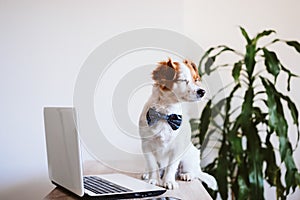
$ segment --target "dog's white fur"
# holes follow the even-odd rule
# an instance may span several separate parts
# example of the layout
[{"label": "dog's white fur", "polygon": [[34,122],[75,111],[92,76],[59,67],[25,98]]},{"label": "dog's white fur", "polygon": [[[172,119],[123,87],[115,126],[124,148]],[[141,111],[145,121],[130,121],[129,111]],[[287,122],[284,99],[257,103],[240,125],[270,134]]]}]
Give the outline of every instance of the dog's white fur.
[{"label": "dog's white fur", "polygon": [[[146,114],[150,108],[154,108],[159,112],[166,114],[182,114],[181,102],[193,102],[201,100],[197,91],[200,89],[198,72],[196,66],[192,62],[185,60],[182,63],[174,62],[170,59],[164,62],[159,63],[159,65],[153,73],[153,78],[155,82],[152,90],[152,94],[144,107],[139,120],[139,132],[142,139],[142,146],[147,166],[147,172],[143,176],[144,179],[148,179],[149,183],[163,186],[168,189],[174,189],[178,187],[178,184],[175,180],[177,174],[180,180],[188,181],[197,178],[206,183],[211,189],[217,190],[217,184],[214,177],[202,171],[200,167],[200,152],[191,142],[191,132],[188,124],[183,116],[183,122],[179,129],[174,131],[165,120],[161,120],[152,126],[147,125]],[[162,178],[160,173],[163,173]]]}]

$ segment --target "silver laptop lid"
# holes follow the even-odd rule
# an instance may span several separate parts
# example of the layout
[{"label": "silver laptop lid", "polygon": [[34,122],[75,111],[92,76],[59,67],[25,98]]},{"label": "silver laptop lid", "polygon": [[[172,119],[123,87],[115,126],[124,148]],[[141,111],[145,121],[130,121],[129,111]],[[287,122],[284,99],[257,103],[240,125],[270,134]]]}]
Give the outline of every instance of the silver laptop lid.
[{"label": "silver laptop lid", "polygon": [[84,195],[82,167],[80,145],[79,138],[76,127],[76,113],[74,108],[58,107],[45,107],[44,110],[44,118],[46,138],[48,165],[49,177],[51,181],[63,187],[80,196]]}]

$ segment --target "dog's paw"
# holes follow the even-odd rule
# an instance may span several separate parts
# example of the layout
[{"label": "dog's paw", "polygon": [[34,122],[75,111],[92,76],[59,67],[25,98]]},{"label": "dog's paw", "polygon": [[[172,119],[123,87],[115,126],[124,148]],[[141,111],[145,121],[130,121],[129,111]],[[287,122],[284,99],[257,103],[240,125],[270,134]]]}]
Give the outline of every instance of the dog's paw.
[{"label": "dog's paw", "polygon": [[144,180],[148,180],[149,178],[149,173],[144,173],[143,175],[142,173],[141,179]]},{"label": "dog's paw", "polygon": [[207,186],[213,190],[215,190],[215,192],[218,188],[218,187],[217,183],[215,179],[211,179],[211,181],[210,182],[206,182]]},{"label": "dog's paw", "polygon": [[215,178],[213,176],[209,175],[208,174],[205,180],[201,180],[204,181],[207,186],[213,190],[215,190],[215,192],[218,188],[217,182]]},{"label": "dog's paw", "polygon": [[160,185],[160,182],[156,179],[150,179],[149,178],[148,183],[155,185]]},{"label": "dog's paw", "polygon": [[183,181],[190,181],[195,178],[194,177],[191,173],[182,173],[180,174],[179,175],[179,179]]},{"label": "dog's paw", "polygon": [[162,185],[163,187],[170,190],[177,189],[179,186],[177,182],[175,181],[167,181],[168,182],[164,182]]}]

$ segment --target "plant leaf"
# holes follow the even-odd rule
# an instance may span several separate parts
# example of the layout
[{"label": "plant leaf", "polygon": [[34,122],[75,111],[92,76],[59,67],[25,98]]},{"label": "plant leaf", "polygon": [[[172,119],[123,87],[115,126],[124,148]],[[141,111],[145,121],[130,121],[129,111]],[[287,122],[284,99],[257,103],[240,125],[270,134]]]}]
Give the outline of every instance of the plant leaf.
[{"label": "plant leaf", "polygon": [[255,43],[256,44],[259,39],[265,36],[267,36],[271,34],[272,33],[277,33],[273,30],[264,30],[264,31],[258,34],[257,35],[253,41],[253,43]]},{"label": "plant leaf", "polygon": [[[285,180],[286,184],[286,189],[288,195],[291,187],[294,190],[297,185],[296,174],[298,173],[292,155],[292,147],[288,139],[287,135],[287,131],[288,127],[286,119],[285,119],[283,110],[282,105],[280,101],[281,98],[285,98],[284,96],[282,97],[282,95],[276,90],[274,85],[269,81],[267,79],[261,78],[264,86],[265,86],[268,98],[267,103],[269,107],[269,114],[271,119],[271,112],[275,121],[271,123],[276,133],[279,138],[279,149],[281,157],[281,160],[284,161],[286,168]],[[293,107],[292,104],[289,106]],[[274,104],[275,106],[276,109],[274,109]],[[294,115],[296,115],[295,112]],[[299,131],[298,134],[299,136]]]},{"label": "plant leaf", "polygon": [[300,52],[300,45],[298,41],[286,41],[286,45],[287,44],[290,46],[294,47],[299,54]]},{"label": "plant leaf", "polygon": [[277,57],[275,53],[275,52],[267,50],[268,49],[264,48],[263,49],[265,60],[265,64],[268,72],[272,74],[274,77],[276,81],[278,75],[280,71],[280,66],[281,66],[280,62]]},{"label": "plant leaf", "polygon": [[295,125],[296,125],[298,132],[298,140],[296,141],[299,141],[299,123],[298,119],[299,115],[298,110],[295,103],[287,96],[284,95],[276,90],[274,85],[269,81],[263,78],[262,79],[263,85],[265,86],[268,97],[267,106],[268,104],[269,110],[269,115],[270,115],[269,119],[270,125],[274,127],[273,128],[281,122],[283,126],[283,127],[279,126],[278,129],[282,134],[287,134],[287,123],[284,117],[284,114],[282,106],[280,100],[280,98],[286,101]]},{"label": "plant leaf", "polygon": [[211,57],[209,57],[206,62],[205,65],[205,72],[208,76],[209,74],[210,76],[211,70],[212,72],[211,67],[215,61],[215,58],[217,57],[213,56]]},{"label": "plant leaf", "polygon": [[190,121],[190,124],[192,133],[193,132],[198,130],[199,126],[199,121],[196,119],[190,119],[189,123]]},{"label": "plant leaf", "polygon": [[230,134],[230,131],[228,125],[230,125],[229,120],[230,117],[231,103],[234,93],[239,89],[241,85],[239,83],[235,85],[235,86],[232,90],[230,94],[226,99],[225,110],[225,115],[224,119],[223,128],[224,129],[223,134],[225,134],[225,132],[229,132]]},{"label": "plant leaf", "polygon": [[212,111],[211,115],[212,113],[211,117],[214,118],[219,114],[220,114],[222,109],[225,104],[226,98],[220,100],[213,106],[212,107]]},{"label": "plant leaf", "polygon": [[286,68],[281,64],[281,66],[282,70],[288,74],[287,85],[287,90],[290,91],[290,83],[291,77],[298,77],[298,75],[291,73],[291,71]]},{"label": "plant leaf", "polygon": [[244,28],[240,26],[240,29],[242,34],[246,40],[248,44],[251,44],[252,41],[251,40],[248,35],[248,34]]},{"label": "plant leaf", "polygon": [[[275,52],[269,50],[267,46],[279,41],[284,42],[300,53],[300,44],[296,41],[286,41],[278,39],[273,40],[264,47],[258,48],[257,44],[260,39],[275,32],[272,30],[266,30],[258,33],[255,37],[251,38],[243,27],[240,27],[240,31],[247,42],[246,47],[246,51],[243,60],[234,63],[231,73],[236,87],[223,99],[217,94],[213,96],[209,103],[211,105],[206,105],[200,117],[200,120],[191,122],[192,129],[198,130],[197,135],[203,146],[206,145],[210,134],[215,131],[222,133],[221,142],[221,146],[218,151],[219,155],[210,166],[210,173],[214,175],[217,180],[220,194],[222,199],[226,199],[230,198],[229,188],[231,186],[232,198],[237,199],[263,199],[263,178],[271,185],[276,187],[277,199],[285,199],[291,189],[293,190],[300,185],[300,175],[297,170],[293,157],[293,150],[288,135],[288,124],[285,116],[286,111],[282,104],[286,103],[290,115],[298,131],[298,144],[299,138],[299,124],[298,120],[299,114],[295,104],[289,97],[284,95],[278,91],[275,85],[281,71],[287,73],[287,90],[290,90],[291,82],[291,78],[297,76],[281,64]],[[211,48],[205,52],[199,63],[199,75],[210,74],[220,66],[215,64],[223,52],[231,51],[240,56],[240,53],[224,45]],[[268,72],[274,79],[260,77],[264,89],[254,87],[256,78],[261,73],[253,74],[259,54],[263,54],[265,66]],[[244,94],[243,100],[236,102],[232,101],[233,97],[242,75],[244,76],[244,71],[248,74],[241,79],[247,79],[241,86],[241,90]],[[277,159],[274,148],[274,144],[270,142],[272,136],[276,136],[279,143],[280,160]],[[267,111],[264,111],[262,107],[255,101],[257,94],[262,94],[262,101],[267,105]],[[267,133],[265,140],[263,140],[264,134],[260,135],[262,127]],[[282,165],[275,162],[284,162],[286,170],[281,169]],[[215,104],[212,99],[219,99]],[[223,67],[233,65],[219,65]],[[221,125],[220,120],[224,123]]]},{"label": "plant leaf", "polygon": [[296,126],[297,130],[297,144],[298,144],[300,136],[299,124],[298,117],[299,115],[298,110],[295,103],[287,96],[283,95],[283,94],[279,92],[276,94],[286,101],[292,117],[293,118],[293,122]]},{"label": "plant leaf", "polygon": [[227,145],[223,142],[222,141],[222,145],[219,151],[219,155],[218,160],[215,177],[216,177],[218,185],[218,190],[220,193],[222,199],[228,199],[228,178],[227,180],[228,174],[229,161],[227,158],[227,153],[229,150]]},{"label": "plant leaf", "polygon": [[300,173],[296,173],[295,175],[296,181],[298,186],[300,187]]},{"label": "plant leaf", "polygon": [[242,67],[242,62],[240,61],[236,63],[235,63],[232,71],[232,75],[235,81],[238,82],[240,75],[240,74]]},{"label": "plant leaf", "polygon": [[254,107],[253,109],[253,113],[255,117],[254,116],[255,121],[254,119],[254,124],[256,125],[260,123],[264,123],[267,124],[267,119],[266,121],[267,113],[263,113],[259,107]]},{"label": "plant leaf", "polygon": [[[243,161],[243,152],[242,143],[242,139],[239,135],[238,137],[238,130],[240,127],[242,123],[242,119],[241,114],[236,120],[232,129],[228,131],[228,137],[232,153],[233,152],[234,152],[234,156],[238,165],[242,165]],[[225,133],[222,134],[226,134],[226,131]]]},{"label": "plant leaf", "polygon": [[283,99],[287,102],[289,110],[290,110],[293,120],[294,124],[297,124],[295,125],[299,126],[298,117],[299,116],[297,108],[295,103],[287,96],[283,95],[283,94],[278,92],[277,94]]},{"label": "plant leaf", "polygon": [[215,133],[217,129],[215,128],[216,129],[212,129],[207,132],[209,133],[207,133],[205,138],[201,146],[201,150],[200,148],[201,152],[200,156],[201,155],[203,155],[204,150],[205,150],[209,142],[210,138],[212,135],[213,134]]},{"label": "plant leaf", "polygon": [[218,47],[212,47],[208,49],[201,58],[199,62],[198,71],[199,75],[202,76],[203,76],[204,73],[202,71],[202,64],[204,60],[208,57],[211,52],[217,48]]},{"label": "plant leaf", "polygon": [[251,119],[252,112],[253,106],[254,92],[252,87],[249,87],[245,94],[244,99],[244,101],[242,105],[242,115],[241,115],[244,119],[245,121],[243,122],[249,122],[249,119]]},{"label": "plant leaf", "polygon": [[220,45],[219,47],[223,49],[214,56],[218,56],[224,52],[228,51],[235,52],[233,49],[225,45]]},{"label": "plant leaf", "polygon": [[276,133],[279,138],[279,148],[282,162],[284,160],[286,155],[287,149],[287,133],[288,125],[284,115],[282,103],[281,104],[280,97],[274,85],[267,79],[261,77],[262,82],[266,90],[267,96],[268,97],[267,101],[267,105],[269,109],[269,121],[268,123],[271,128],[275,130]]},{"label": "plant leaf", "polygon": [[[208,173],[214,176],[215,178],[216,176],[217,160],[219,159],[215,158],[214,161],[205,166],[204,170],[203,171]],[[206,187],[205,183],[204,186],[206,190],[207,190],[211,197],[215,200],[217,197],[217,192],[210,189],[211,188]]]},{"label": "plant leaf", "polygon": [[288,194],[291,187],[293,188],[293,191],[297,185],[296,179],[297,169],[292,156],[292,148],[290,143],[288,141],[287,145],[287,149],[286,156],[284,162],[287,170],[285,175],[286,187],[287,192]]},{"label": "plant leaf", "polygon": [[254,44],[248,44],[246,47],[245,63],[247,71],[248,77],[252,77],[253,71],[254,71],[254,67],[256,63],[255,59],[256,53],[256,45]]},{"label": "plant leaf", "polygon": [[232,151],[235,152],[236,157],[235,158],[237,161],[240,165],[243,159],[242,158],[243,149],[242,151],[242,144],[241,137],[238,137],[237,135],[238,127],[239,127],[241,122],[239,116],[237,119],[233,127],[234,128],[230,130],[230,125],[229,120],[230,117],[231,103],[234,93],[240,88],[240,84],[236,84],[234,88],[232,90],[230,94],[226,99],[225,112],[225,116],[223,124],[223,135],[229,134],[228,135],[228,136],[231,146],[230,146]]},{"label": "plant leaf", "polygon": [[200,134],[200,144],[202,145],[203,142],[209,126],[211,118],[211,102],[212,104],[211,100],[209,100],[206,105],[205,108],[204,108],[200,118],[199,130]]},{"label": "plant leaf", "polygon": [[[267,182],[272,186],[276,186],[276,191],[277,199],[282,198],[284,198],[284,188],[281,181],[281,172],[280,167],[277,166],[276,161],[275,153],[272,145],[269,139],[266,139],[266,144],[267,148],[262,151],[262,154],[267,165],[266,164],[265,174]],[[270,133],[268,133],[268,138],[270,138]]]},{"label": "plant leaf", "polygon": [[[214,48],[211,48],[207,51],[206,51],[204,55],[201,59],[199,63],[199,71],[198,69],[200,76],[205,74],[201,71],[201,67],[204,60],[204,59],[208,58],[207,59],[205,63],[204,70],[207,75],[210,75],[210,73],[216,70],[219,66],[218,66],[215,68],[211,69],[211,67],[215,61],[217,56],[218,56],[224,52],[229,51],[235,52],[234,51],[234,50],[229,47],[228,47],[224,45],[221,45]],[[221,48],[221,50],[219,50],[219,52],[214,55],[209,57],[210,53],[214,50],[216,49],[220,49]]]},{"label": "plant leaf", "polygon": [[244,96],[244,101],[242,105],[242,111],[240,115],[241,122],[240,125],[243,133],[246,137],[247,141],[247,150],[246,148],[247,156],[247,160],[248,178],[250,186],[250,192],[251,190],[250,196],[260,199],[263,199],[263,178],[262,167],[263,161],[262,163],[261,146],[261,142],[256,125],[252,119],[252,115],[254,111],[253,103],[254,99],[254,91],[253,87],[249,86]]},{"label": "plant leaf", "polygon": [[238,176],[238,187],[239,185],[238,194],[238,199],[248,199],[249,195],[249,188],[247,184],[242,176]]},{"label": "plant leaf", "polygon": [[[256,125],[251,122],[248,125],[242,126],[242,129],[245,133],[247,137],[247,149],[249,169],[249,180],[251,192],[255,193],[250,195],[252,196],[260,199],[263,199],[263,176],[262,167],[263,161],[261,151],[261,142]],[[248,133],[244,131],[247,129]]]}]

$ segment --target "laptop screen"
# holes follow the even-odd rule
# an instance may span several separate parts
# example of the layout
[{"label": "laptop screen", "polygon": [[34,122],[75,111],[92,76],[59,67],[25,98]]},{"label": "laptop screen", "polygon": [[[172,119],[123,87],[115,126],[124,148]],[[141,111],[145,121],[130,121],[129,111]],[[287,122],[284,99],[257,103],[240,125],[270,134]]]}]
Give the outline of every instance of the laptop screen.
[{"label": "laptop screen", "polygon": [[82,167],[79,138],[76,127],[76,117],[74,108],[56,107],[45,107],[44,110],[44,118],[46,138],[49,177],[51,181],[63,187],[80,196],[84,196]]}]

